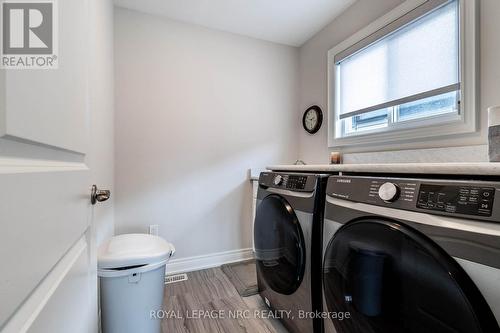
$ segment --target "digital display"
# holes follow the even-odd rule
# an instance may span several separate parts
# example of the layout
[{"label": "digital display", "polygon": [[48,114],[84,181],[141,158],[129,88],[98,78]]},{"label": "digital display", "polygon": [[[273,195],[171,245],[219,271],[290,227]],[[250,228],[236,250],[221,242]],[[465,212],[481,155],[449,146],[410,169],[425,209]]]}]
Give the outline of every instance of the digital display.
[{"label": "digital display", "polygon": [[288,177],[288,180],[286,186],[289,189],[296,189],[301,190],[305,189],[307,178],[306,176],[292,176],[292,175]]},{"label": "digital display", "polygon": [[421,184],[417,204],[417,208],[438,211],[468,215],[485,216],[491,216],[495,193],[495,189],[490,187],[459,186],[439,185]]}]

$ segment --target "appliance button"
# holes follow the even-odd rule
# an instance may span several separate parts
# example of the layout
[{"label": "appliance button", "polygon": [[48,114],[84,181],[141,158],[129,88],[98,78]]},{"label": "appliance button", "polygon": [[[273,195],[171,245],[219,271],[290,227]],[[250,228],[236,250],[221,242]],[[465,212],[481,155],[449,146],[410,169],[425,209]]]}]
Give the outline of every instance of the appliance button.
[{"label": "appliance button", "polygon": [[480,205],[480,209],[490,209],[490,204],[487,202],[482,202]]},{"label": "appliance button", "polygon": [[396,184],[388,182],[387,182],[380,186],[380,187],[378,192],[379,196],[383,201],[388,202],[392,202],[398,199],[400,193],[400,189],[399,188]]},{"label": "appliance button", "polygon": [[445,205],[445,210],[446,212],[455,213],[457,209],[457,207],[452,205]]}]

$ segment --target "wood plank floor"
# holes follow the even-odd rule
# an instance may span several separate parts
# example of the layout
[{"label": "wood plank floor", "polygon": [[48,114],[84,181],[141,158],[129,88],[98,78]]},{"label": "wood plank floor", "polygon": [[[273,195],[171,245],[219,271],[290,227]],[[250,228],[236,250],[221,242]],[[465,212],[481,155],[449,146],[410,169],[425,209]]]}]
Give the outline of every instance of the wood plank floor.
[{"label": "wood plank floor", "polygon": [[[287,333],[287,331],[277,319],[262,318],[267,312],[267,308],[259,295],[242,298],[220,268],[213,268],[204,270],[188,273],[188,280],[166,285],[164,307],[166,318],[162,320],[162,329],[164,333],[248,333]],[[212,318],[203,318],[208,315]],[[238,315],[237,311],[241,311]]]}]

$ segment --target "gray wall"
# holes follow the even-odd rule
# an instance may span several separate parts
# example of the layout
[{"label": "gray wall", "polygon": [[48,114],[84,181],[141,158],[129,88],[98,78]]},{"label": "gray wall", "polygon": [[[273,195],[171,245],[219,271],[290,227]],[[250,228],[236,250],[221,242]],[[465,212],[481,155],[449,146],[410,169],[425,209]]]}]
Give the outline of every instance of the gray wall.
[{"label": "gray wall", "polygon": [[251,247],[251,216],[252,192],[247,173],[250,167],[261,167],[273,163],[289,163],[297,158],[297,133],[299,126],[296,120],[298,100],[298,49],[177,22],[115,7],[116,155],[116,195],[116,234],[131,232],[148,232],[148,225],[159,224],[161,236],[175,244],[177,251],[177,259]]},{"label": "gray wall", "polygon": [[[148,232],[148,225],[159,224],[161,236],[178,246],[178,259],[251,247],[251,190],[247,175],[248,168],[292,162],[299,157],[309,163],[328,163],[328,154],[326,125],[315,135],[306,134],[301,127],[302,111],[311,104],[319,104],[327,112],[327,50],[400,4],[400,0],[359,0],[299,49],[181,23],[115,7],[115,97],[116,107],[115,136],[115,173],[116,233]],[[500,40],[496,34],[500,27],[500,0],[481,0],[480,72],[481,94],[481,134],[473,136],[463,136],[454,140],[422,142],[423,149],[408,150],[404,145],[389,152],[387,147],[378,147],[367,152],[345,154],[345,163],[385,162],[441,162],[486,160],[485,115],[487,106],[500,104]]]},{"label": "gray wall", "polygon": [[89,106],[91,110],[91,127],[90,146],[92,150],[90,155],[92,159],[89,163],[92,174],[92,183],[97,185],[101,188],[110,190],[112,194],[110,199],[93,210],[97,245],[114,234],[114,229],[114,140],[114,76],[113,53],[113,5],[111,0],[92,0],[91,5],[91,49],[89,87],[90,98]]},{"label": "gray wall", "polygon": [[[481,132],[473,135],[464,135],[458,138],[453,138],[445,140],[424,141],[419,143],[419,148],[435,148],[433,149],[414,149],[408,150],[409,145],[369,147],[367,153],[349,153],[345,150],[344,163],[403,162],[441,162],[464,161],[485,161],[487,157],[486,141],[487,113],[487,106],[500,105],[500,40],[497,35],[500,28],[500,0],[480,0],[480,61],[481,65],[479,70],[481,90],[480,99],[480,116]],[[300,54],[300,111],[298,118],[302,117],[302,113],[309,105],[316,104],[321,106],[326,117],[327,111],[327,51],[359,30],[394,8],[403,1],[397,0],[359,0],[300,48]],[[327,127],[325,124],[316,135],[309,135],[304,131],[300,131],[299,144],[299,157],[308,163],[328,163],[330,150],[327,146]]]}]

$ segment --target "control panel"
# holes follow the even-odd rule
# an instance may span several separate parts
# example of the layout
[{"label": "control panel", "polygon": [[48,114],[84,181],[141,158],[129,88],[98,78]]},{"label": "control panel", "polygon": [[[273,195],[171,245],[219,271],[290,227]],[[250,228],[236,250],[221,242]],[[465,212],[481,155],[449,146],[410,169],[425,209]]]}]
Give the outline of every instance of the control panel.
[{"label": "control panel", "polygon": [[415,197],[417,185],[415,182],[409,181],[387,181],[383,179],[372,179],[370,183],[369,197],[378,198],[385,202],[393,202],[397,200],[400,200],[408,202],[412,202]]},{"label": "control panel", "polygon": [[418,208],[437,211],[470,215],[474,215],[491,216],[495,193],[495,188],[491,187],[471,186],[437,185],[423,184],[420,187],[417,205]]},{"label": "control panel", "polygon": [[307,176],[300,176],[290,175],[287,182],[286,187],[288,189],[294,190],[297,189],[301,190],[305,189],[305,188],[307,181]]},{"label": "control panel", "polygon": [[500,182],[441,180],[391,178],[354,176],[333,176],[329,178],[327,189],[327,195],[334,198],[399,209],[443,215],[469,217],[484,220],[500,220],[500,204],[495,201],[496,190],[500,190]]},{"label": "control panel", "polygon": [[316,183],[316,175],[298,174],[288,174],[269,172],[262,172],[259,179],[259,184],[266,187],[270,187],[283,189],[287,190],[305,192],[309,192],[314,191]]}]

